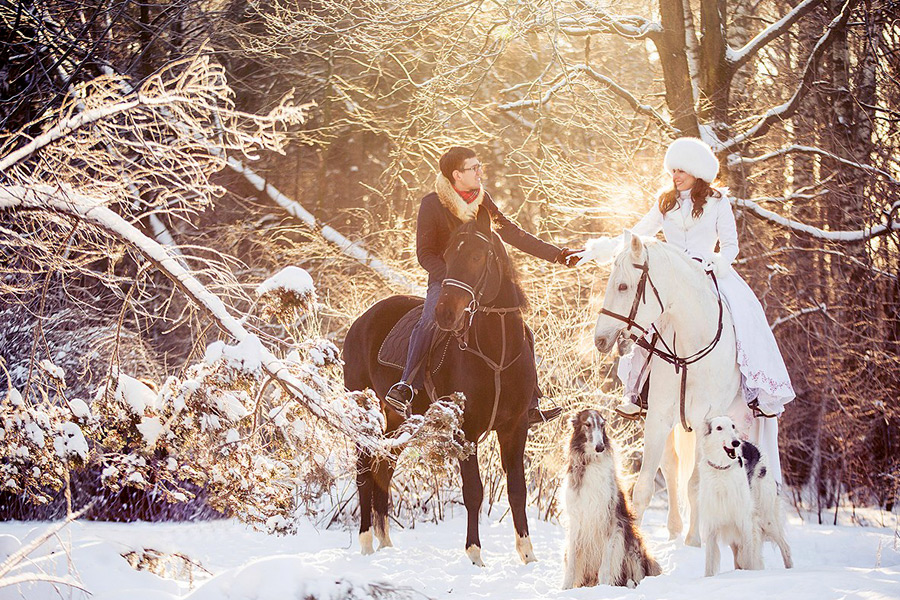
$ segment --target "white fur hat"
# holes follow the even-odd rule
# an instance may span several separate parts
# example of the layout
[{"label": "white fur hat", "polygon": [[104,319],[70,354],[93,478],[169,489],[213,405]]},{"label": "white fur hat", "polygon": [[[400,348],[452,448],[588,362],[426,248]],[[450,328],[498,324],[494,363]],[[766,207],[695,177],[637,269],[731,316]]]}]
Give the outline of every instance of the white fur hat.
[{"label": "white fur hat", "polygon": [[670,173],[675,169],[679,169],[695,177],[711,183],[715,180],[719,169],[719,162],[708,144],[697,138],[689,137],[683,137],[673,141],[667,150],[664,161],[665,170]]}]

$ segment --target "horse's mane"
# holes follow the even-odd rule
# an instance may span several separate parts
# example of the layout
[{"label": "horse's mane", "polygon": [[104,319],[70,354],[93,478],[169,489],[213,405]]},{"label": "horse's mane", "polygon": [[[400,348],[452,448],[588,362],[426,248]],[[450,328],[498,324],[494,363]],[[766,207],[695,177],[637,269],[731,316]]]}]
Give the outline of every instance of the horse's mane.
[{"label": "horse's mane", "polygon": [[530,306],[529,300],[523,291],[521,285],[521,276],[519,271],[513,262],[508,253],[502,240],[497,233],[493,232],[491,236],[495,251],[500,259],[501,268],[504,276],[512,287],[514,292],[518,299],[516,304],[526,311]]},{"label": "horse's mane", "polygon": [[[528,310],[529,302],[527,297],[524,293],[520,284],[521,276],[510,257],[502,240],[497,233],[492,230],[490,235],[494,250],[499,259],[502,274],[512,288],[514,297],[513,304],[520,307],[524,310]],[[477,220],[472,220],[458,227],[451,238],[451,246],[457,236],[464,232],[468,232],[477,228]]]},{"label": "horse's mane", "polygon": [[654,239],[649,239],[643,238],[652,263],[655,264],[658,259],[666,261],[671,265],[685,265],[696,277],[683,283],[688,284],[695,289],[697,294],[703,294],[712,291],[706,283],[706,276],[701,263],[693,259],[686,253],[682,250],[666,242]]}]

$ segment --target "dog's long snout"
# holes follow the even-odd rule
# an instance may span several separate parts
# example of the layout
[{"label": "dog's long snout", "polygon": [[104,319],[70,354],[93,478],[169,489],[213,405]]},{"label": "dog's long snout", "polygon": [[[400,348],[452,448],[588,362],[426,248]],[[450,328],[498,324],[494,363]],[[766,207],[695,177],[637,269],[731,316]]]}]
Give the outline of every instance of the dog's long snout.
[{"label": "dog's long snout", "polygon": [[598,454],[599,453],[603,452],[605,448],[604,443],[600,442],[595,445],[595,450]]}]

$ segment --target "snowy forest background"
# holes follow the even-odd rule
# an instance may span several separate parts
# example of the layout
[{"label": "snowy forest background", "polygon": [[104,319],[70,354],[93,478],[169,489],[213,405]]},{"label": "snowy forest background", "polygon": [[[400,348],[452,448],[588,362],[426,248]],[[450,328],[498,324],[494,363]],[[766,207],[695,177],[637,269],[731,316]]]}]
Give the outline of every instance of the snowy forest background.
[{"label": "snowy forest background", "polygon": [[[415,262],[414,229],[418,201],[433,187],[437,158],[452,144],[473,146],[488,169],[486,185],[504,211],[528,230],[571,248],[634,223],[666,182],[660,169],[666,144],[679,135],[703,136],[720,156],[722,181],[733,193],[742,249],[737,267],[763,302],[798,394],[781,420],[781,450],[788,495],[826,520],[841,505],[893,507],[900,485],[900,34],[895,0],[717,0],[590,2],[271,0],[0,0],[0,514],[5,519],[51,519],[87,508],[86,518],[127,521],[233,516],[269,531],[290,532],[310,519],[324,527],[357,519],[352,477],[353,440],[386,450],[374,397],[343,392],[339,354],[346,328],[371,303],[390,294],[423,291],[426,273]],[[593,264],[562,272],[517,253],[546,394],[568,410],[617,402],[612,356],[598,356],[589,339],[608,271]],[[394,510],[401,521],[438,520],[460,494],[447,453],[447,414],[436,414],[410,424],[411,447],[401,458]],[[528,445],[530,504],[546,518],[555,516],[568,424],[564,418],[534,431]],[[496,451],[481,452],[489,504],[505,494]],[[639,457],[637,426],[614,422],[630,473]],[[291,265],[309,273],[282,273],[292,286],[259,285]]]}]

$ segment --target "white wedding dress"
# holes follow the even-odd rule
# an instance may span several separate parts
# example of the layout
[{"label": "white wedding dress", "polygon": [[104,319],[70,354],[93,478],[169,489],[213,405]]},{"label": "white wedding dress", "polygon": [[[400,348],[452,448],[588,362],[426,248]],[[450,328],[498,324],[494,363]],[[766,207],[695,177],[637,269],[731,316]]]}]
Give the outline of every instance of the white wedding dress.
[{"label": "white wedding dress", "polygon": [[[744,398],[747,403],[756,402],[762,413],[779,416],[795,395],[783,360],[761,304],[749,286],[731,266],[739,251],[735,221],[729,200],[724,194],[721,198],[709,197],[700,217],[695,219],[692,214],[693,203],[688,190],[680,193],[677,205],[663,216],[657,203],[631,231],[636,234],[651,237],[662,230],[668,243],[682,249],[693,257],[716,265],[719,290],[732,315],[736,337],[737,359],[741,372]],[[757,444],[767,457],[777,481],[782,482],[777,440],[777,418],[753,418],[749,409],[731,417],[744,421],[742,429],[747,430],[751,441]],[[646,360],[646,351],[636,346],[632,352],[620,359],[618,374],[625,386],[625,396],[635,398],[643,381],[638,381],[641,368]],[[715,246],[718,241],[721,251],[716,255]]]}]

